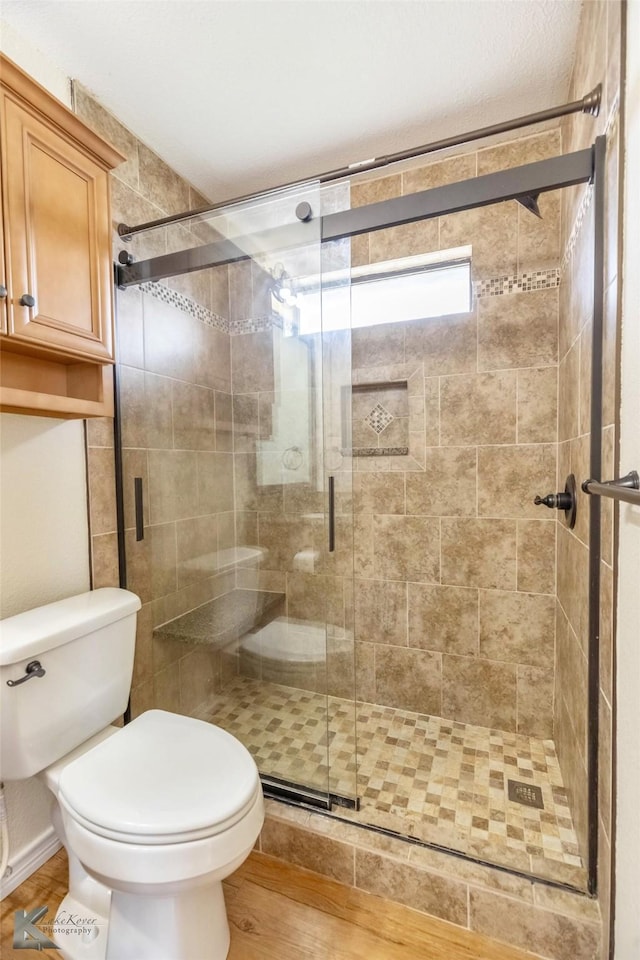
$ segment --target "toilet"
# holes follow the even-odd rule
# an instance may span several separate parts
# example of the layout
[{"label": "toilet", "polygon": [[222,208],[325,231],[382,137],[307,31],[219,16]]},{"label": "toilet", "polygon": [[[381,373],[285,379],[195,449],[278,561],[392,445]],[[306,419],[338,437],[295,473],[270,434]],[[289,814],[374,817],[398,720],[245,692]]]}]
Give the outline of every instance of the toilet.
[{"label": "toilet", "polygon": [[126,709],[132,674],[138,597],[123,589],[102,588],[22,613],[0,622],[0,780],[9,781],[40,775],[54,796],[53,823],[69,855],[69,891],[55,916],[52,937],[65,960],[223,960],[228,954],[230,936],[221,881],[239,867],[253,848],[264,821],[263,796],[257,768],[247,749],[227,732],[209,723],[159,710],[150,710],[122,728],[111,725]]}]

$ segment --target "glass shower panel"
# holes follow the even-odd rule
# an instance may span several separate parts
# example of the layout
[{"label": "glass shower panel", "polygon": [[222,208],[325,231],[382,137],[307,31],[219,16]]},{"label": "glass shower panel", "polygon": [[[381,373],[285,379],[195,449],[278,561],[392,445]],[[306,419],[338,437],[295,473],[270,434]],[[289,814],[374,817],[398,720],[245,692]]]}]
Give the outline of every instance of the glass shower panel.
[{"label": "glass shower panel", "polygon": [[[320,201],[318,185],[312,184],[221,210],[214,216],[168,227],[165,242],[170,251],[206,245],[225,262],[121,294],[121,311],[138,311],[142,346],[135,364],[120,367],[128,581],[147,601],[153,634],[154,681],[148,696],[155,705],[212,721],[236,735],[253,754],[264,778],[284,789],[292,788],[329,801],[328,632],[335,647],[336,624],[328,625],[327,570],[328,558],[327,473],[325,469],[321,290]],[[144,502],[144,540],[135,539],[135,477]],[[304,287],[304,309],[320,321],[316,329],[302,333],[297,292]]]},{"label": "glass shower panel", "polygon": [[[494,863],[584,887],[587,785],[584,766],[587,707],[585,658],[588,584],[588,509],[581,494],[574,531],[533,499],[563,488],[570,469],[582,480],[588,472],[589,428],[585,399],[589,395],[592,237],[586,213],[574,279],[566,271],[560,284],[560,195],[556,192],[539,196],[540,220],[514,200],[352,238],[353,283],[378,284],[381,278],[437,281],[436,271],[455,270],[463,282],[446,287],[452,302],[433,310],[429,284],[424,284],[424,304],[412,315],[380,317],[378,296],[368,324],[355,300],[352,304],[352,444],[354,476],[355,631],[360,820]],[[353,204],[373,202],[381,191],[380,180],[352,188]],[[401,180],[388,177],[385,195]]]},{"label": "glass shower panel", "polygon": [[[353,534],[353,495],[351,330],[352,302],[351,273],[351,240],[345,238],[322,245],[322,304],[323,402],[326,508],[333,517],[331,550],[327,554],[324,568],[327,630],[327,671],[329,702],[329,762],[331,795],[356,804],[358,791],[357,774],[354,631],[353,626],[354,577]],[[322,198],[323,216],[349,208],[350,187],[347,182],[323,187]]]},{"label": "glass shower panel", "polygon": [[[320,199],[316,184],[232,210],[229,215],[235,236],[247,237],[251,261],[230,266],[230,291],[252,285],[251,311],[247,319],[233,306],[232,351],[236,496],[236,549],[255,553],[239,560],[238,586],[273,598],[274,608],[239,641],[234,684],[252,693],[251,735],[256,741],[254,752],[264,776],[276,786],[321,794],[326,801],[329,792],[327,666],[327,625],[323,571],[328,535],[324,483],[322,329],[302,333],[297,289],[306,282],[306,308],[321,316]],[[306,203],[312,219],[302,223],[295,214]],[[292,241],[287,234],[292,226],[297,232]]]}]

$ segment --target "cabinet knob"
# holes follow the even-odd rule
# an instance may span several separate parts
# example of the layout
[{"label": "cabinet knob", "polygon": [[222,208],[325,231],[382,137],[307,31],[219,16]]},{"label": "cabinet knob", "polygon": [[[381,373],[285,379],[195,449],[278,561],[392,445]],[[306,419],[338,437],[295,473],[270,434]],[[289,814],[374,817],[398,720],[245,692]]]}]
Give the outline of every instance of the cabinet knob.
[{"label": "cabinet knob", "polygon": [[36,302],[34,296],[24,293],[19,301],[20,305],[31,308],[34,307]]},{"label": "cabinet knob", "polygon": [[6,287],[2,284],[0,284],[0,299],[5,299],[7,298],[7,294],[8,292]]}]

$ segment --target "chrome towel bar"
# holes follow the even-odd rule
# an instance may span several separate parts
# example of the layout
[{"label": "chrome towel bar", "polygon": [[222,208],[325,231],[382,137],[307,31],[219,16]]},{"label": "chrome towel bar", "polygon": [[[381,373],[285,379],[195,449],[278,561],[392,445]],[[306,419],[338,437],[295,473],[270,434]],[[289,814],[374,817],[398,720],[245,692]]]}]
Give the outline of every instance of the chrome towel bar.
[{"label": "chrome towel bar", "polygon": [[637,471],[630,471],[625,477],[606,482],[601,482],[590,479],[585,480],[582,484],[582,490],[587,494],[605,497],[634,504],[640,506],[640,476]]}]

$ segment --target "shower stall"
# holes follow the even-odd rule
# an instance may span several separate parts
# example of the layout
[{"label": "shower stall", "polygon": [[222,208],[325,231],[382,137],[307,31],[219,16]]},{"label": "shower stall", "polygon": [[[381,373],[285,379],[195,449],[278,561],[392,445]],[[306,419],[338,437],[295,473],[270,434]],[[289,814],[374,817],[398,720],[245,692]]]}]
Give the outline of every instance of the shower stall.
[{"label": "shower stall", "polygon": [[[218,723],[239,738],[254,755],[267,793],[388,833],[576,889],[593,889],[595,793],[599,517],[597,504],[579,491],[580,482],[600,472],[600,349],[599,274],[603,145],[563,156],[558,129],[430,162],[416,157],[364,176],[316,181],[132,231],[119,271],[117,384],[123,580],[140,595],[153,622],[153,705]],[[578,480],[574,526],[570,509],[548,510],[571,474]]]}]

